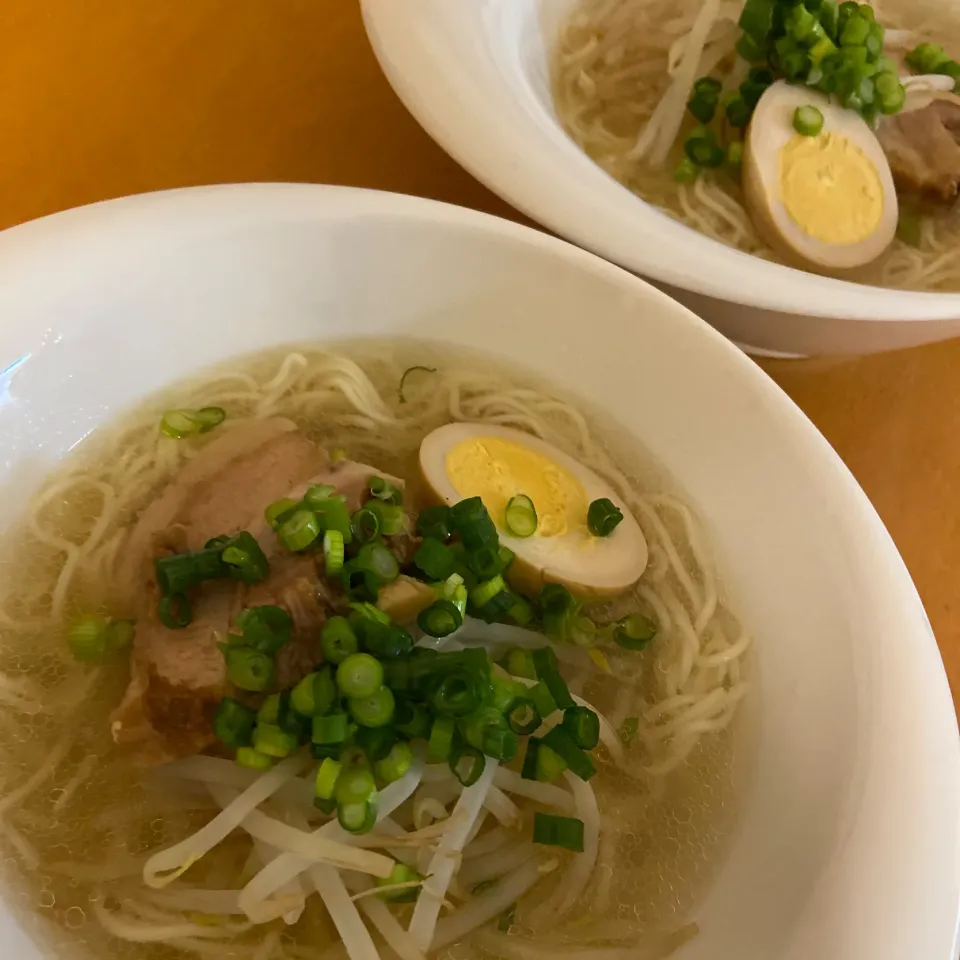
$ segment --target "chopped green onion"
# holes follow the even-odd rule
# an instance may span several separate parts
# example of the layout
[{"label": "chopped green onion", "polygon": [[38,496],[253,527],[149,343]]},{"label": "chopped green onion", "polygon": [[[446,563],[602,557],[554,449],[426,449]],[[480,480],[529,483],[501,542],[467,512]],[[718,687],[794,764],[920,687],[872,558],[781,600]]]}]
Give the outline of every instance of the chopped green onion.
[{"label": "chopped green onion", "polygon": [[532,606],[525,598],[516,595],[513,599],[513,604],[508,611],[508,615],[516,623],[521,626],[525,626],[531,623],[534,618],[534,611]]},{"label": "chopped green onion", "polygon": [[764,67],[755,67],[750,70],[746,80],[740,85],[739,94],[742,99],[752,110],[765,92],[773,83],[775,78],[771,72]]},{"label": "chopped green onion", "polygon": [[617,643],[624,648],[632,650],[640,650],[647,646],[656,636],[656,624],[649,618],[641,614],[632,614],[620,621],[616,626],[614,637]]},{"label": "chopped green onion", "polygon": [[264,514],[265,519],[272,529],[276,530],[282,520],[286,519],[299,506],[298,502],[289,498],[283,498],[271,504],[265,509]]},{"label": "chopped green onion", "polygon": [[470,601],[478,608],[483,608],[486,604],[500,593],[506,589],[506,585],[502,577],[499,574],[479,584],[470,593]]},{"label": "chopped green onion", "polygon": [[510,649],[506,656],[506,669],[511,675],[526,678],[524,679],[536,680],[537,676],[531,652],[523,648],[518,647]]},{"label": "chopped green onion", "polygon": [[753,105],[748,104],[741,96],[735,96],[726,104],[725,111],[727,122],[732,126],[738,128],[745,128],[749,123],[753,110]]},{"label": "chopped green onion", "polygon": [[824,122],[823,114],[818,108],[811,105],[796,107],[793,119],[793,126],[796,132],[804,136],[816,136],[821,132]]},{"label": "chopped green onion", "polygon": [[353,535],[359,543],[364,544],[375,542],[380,532],[380,522],[376,513],[368,508],[362,508],[352,515],[351,524]]},{"label": "chopped green onion", "polygon": [[359,634],[361,626],[371,620],[386,625],[390,625],[390,618],[384,611],[372,604],[367,602],[353,602],[349,604],[351,611],[351,623],[354,628]]},{"label": "chopped green onion", "polygon": [[447,506],[441,505],[430,507],[421,512],[417,520],[417,531],[423,538],[431,538],[442,542],[447,540],[452,532],[451,509]]},{"label": "chopped green onion", "polygon": [[960,85],[960,63],[952,59],[946,61],[938,66],[935,71],[938,74],[948,76],[954,80],[954,90],[958,89],[958,85]]},{"label": "chopped green onion", "polygon": [[414,869],[405,864],[397,862],[393,868],[389,877],[385,878],[376,878],[376,886],[385,888],[378,892],[378,896],[385,900],[395,903],[413,902],[418,898],[420,891],[419,885],[423,879]]},{"label": "chopped green onion", "polygon": [[367,502],[366,508],[377,516],[380,532],[384,536],[391,536],[401,533],[405,526],[405,514],[401,507],[374,499]]},{"label": "chopped green onion", "polygon": [[291,705],[295,711],[303,717],[310,717],[324,713],[332,706],[334,695],[330,670],[326,667],[324,670],[312,673],[300,680],[290,693]]},{"label": "chopped green onion", "polygon": [[339,755],[339,759],[342,765],[346,768],[369,768],[369,761],[364,750],[355,744],[341,745]]},{"label": "chopped green onion", "polygon": [[505,527],[508,533],[516,537],[525,538],[532,536],[537,531],[538,519],[534,504],[530,497],[521,494],[513,497],[508,501],[505,512]]},{"label": "chopped green onion", "polygon": [[932,43],[922,43],[905,55],[905,62],[919,74],[927,74],[936,73],[941,66],[948,62],[949,58],[940,45]]},{"label": "chopped green onion", "polygon": [[[888,93],[882,93],[878,92],[879,108],[881,113],[885,115],[889,115],[897,113],[904,105],[906,92],[904,87],[900,84],[898,79],[896,88],[892,91]],[[958,77],[955,82],[960,82],[960,72],[958,72]]]},{"label": "chopped green onion", "polygon": [[235,759],[237,764],[246,768],[261,772],[268,770],[274,765],[274,759],[271,755],[264,754],[252,747],[243,746],[237,750]]},{"label": "chopped green onion", "polygon": [[442,541],[427,536],[423,541],[413,558],[414,564],[428,577],[433,580],[445,580],[453,574],[456,563],[455,554]]},{"label": "chopped green onion", "polygon": [[500,710],[492,706],[486,706],[478,709],[464,720],[461,724],[460,729],[467,743],[485,752],[485,740],[490,732],[507,725]]},{"label": "chopped green onion", "polygon": [[345,658],[338,666],[336,674],[337,685],[342,693],[349,698],[361,698],[370,696],[381,687],[384,677],[382,665],[376,658],[365,653],[356,653]]},{"label": "chopped green onion", "polygon": [[497,547],[499,540],[496,527],[480,497],[473,497],[460,501],[451,508],[450,517],[451,525],[460,535],[464,545],[468,551],[473,551],[485,546]]},{"label": "chopped green onion", "polygon": [[369,695],[358,697],[350,697],[349,702],[350,715],[362,726],[373,728],[386,726],[393,719],[395,710],[395,701],[393,693],[389,687],[382,685]]},{"label": "chopped green onion", "polygon": [[236,625],[242,632],[242,645],[251,647],[263,653],[273,656],[290,640],[293,625],[292,616],[284,609],[275,605],[261,605],[244,609],[237,617]]},{"label": "chopped green onion", "polygon": [[690,132],[684,144],[684,150],[687,157],[692,163],[699,167],[715,168],[722,165],[725,155],[724,151],[717,143],[713,132],[703,127],[699,127]]},{"label": "chopped green onion", "polygon": [[297,748],[298,744],[296,736],[282,729],[278,726],[268,725],[258,723],[254,732],[253,745],[254,749],[260,753],[271,757],[280,758],[288,756]]},{"label": "chopped green onion", "polygon": [[568,732],[560,725],[550,730],[542,739],[542,745],[554,751],[566,762],[570,770],[582,780],[589,780],[595,773],[595,767],[590,756],[576,744]]},{"label": "chopped green onion", "polygon": [[369,483],[369,489],[371,494],[376,498],[386,503],[397,506],[401,505],[403,498],[403,493],[401,489],[391,482],[380,476],[373,476]]},{"label": "chopped green onion", "polygon": [[332,485],[326,484],[310,484],[303,496],[303,503],[305,507],[316,512],[322,510],[328,501],[336,495],[336,489]]},{"label": "chopped green onion", "polygon": [[792,82],[800,82],[808,73],[811,67],[811,59],[805,51],[800,50],[796,50],[782,57],[780,63],[781,69],[786,78]]},{"label": "chopped green onion", "polygon": [[505,565],[502,558],[499,546],[495,544],[489,546],[481,547],[468,553],[465,558],[469,567],[479,580],[489,579],[501,573]]},{"label": "chopped green onion", "polygon": [[618,733],[621,740],[627,746],[635,740],[639,729],[639,717],[629,717],[624,720],[619,729]]},{"label": "chopped green onion", "polygon": [[756,42],[749,34],[742,34],[735,46],[737,54],[745,60],[751,63],[755,63],[765,61],[767,56],[765,46]]},{"label": "chopped green onion", "polygon": [[342,569],[344,562],[344,539],[341,532],[333,530],[327,530],[324,535],[323,545],[324,557],[324,569],[327,574],[336,574]]},{"label": "chopped green onion", "polygon": [[[465,716],[482,704],[484,691],[483,680],[467,665],[455,666],[440,677],[430,694],[430,702],[436,712],[444,716],[457,717]],[[485,689],[490,689],[488,680]]]},{"label": "chopped green onion", "polygon": [[321,648],[325,660],[335,665],[341,664],[345,659],[359,650],[359,641],[348,620],[342,616],[333,616],[326,623],[322,629],[320,636]]},{"label": "chopped green onion", "polygon": [[436,763],[446,761],[450,758],[453,746],[453,740],[456,727],[453,718],[441,716],[433,721],[428,742],[427,757],[428,763]]},{"label": "chopped green onion", "polygon": [[455,632],[462,625],[462,615],[460,609],[452,602],[445,599],[436,601],[419,614],[417,622],[423,632],[429,636],[436,638],[443,638]]},{"label": "chopped green onion", "polygon": [[411,635],[404,629],[392,624],[384,624],[377,622],[367,621],[363,628],[357,627],[357,632],[365,649],[379,659],[384,660],[394,660],[409,655],[414,646],[414,641]]},{"label": "chopped green onion", "polygon": [[490,680],[493,693],[490,703],[499,715],[505,714],[514,700],[526,693],[526,687],[509,677],[502,676],[502,671],[497,667],[491,666]]},{"label": "chopped green onion", "polygon": [[562,724],[574,741],[582,750],[593,750],[599,742],[600,725],[598,715],[592,710],[583,706],[574,706],[566,710],[563,717]]},{"label": "chopped green onion", "polygon": [[561,709],[567,709],[574,706],[574,702],[564,681],[557,668],[556,654],[550,646],[536,649],[532,652],[533,662],[540,680],[545,683],[556,705]]},{"label": "chopped green onion", "polygon": [[315,796],[324,800],[334,799],[336,783],[343,766],[333,758],[325,758],[318,769],[315,782]]},{"label": "chopped green onion", "polygon": [[699,175],[700,168],[687,156],[683,156],[678,162],[674,170],[673,176],[676,183],[693,183]]},{"label": "chopped green onion", "polygon": [[450,753],[448,764],[451,770],[460,784],[465,787],[473,785],[480,777],[486,764],[486,758],[481,750],[469,745],[460,745]]},{"label": "chopped green onion", "polygon": [[747,0],[740,14],[737,25],[759,45],[764,44],[773,27],[774,17],[775,0]]},{"label": "chopped green onion", "polygon": [[506,711],[507,721],[511,730],[517,735],[526,736],[535,732],[541,724],[542,720],[533,701],[527,697],[517,697]]},{"label": "chopped green onion", "polygon": [[337,808],[338,821],[341,827],[349,833],[357,835],[369,832],[376,823],[376,803],[371,800],[362,802],[338,803]]},{"label": "chopped green onion", "polygon": [[584,852],[584,823],[579,819],[538,812],[534,813],[533,842],[537,844],[559,847],[576,852]]},{"label": "chopped green onion", "polygon": [[392,747],[398,742],[398,732],[392,727],[387,726],[379,727],[365,727],[354,724],[352,730],[353,745],[362,750],[367,762],[366,766],[372,766],[387,756]]},{"label": "chopped green onion", "polygon": [[213,723],[213,730],[216,737],[228,747],[235,750],[243,746],[247,746],[251,744],[252,735],[257,719],[255,712],[235,699],[227,697],[222,700],[215,715]]},{"label": "chopped green onion", "polygon": [[521,769],[521,778],[529,780],[537,781],[537,759],[540,747],[540,739],[532,736],[527,739],[527,744],[523,762]]},{"label": "chopped green onion", "polygon": [[609,536],[623,519],[623,512],[607,498],[599,498],[590,504],[588,510],[588,527],[595,536],[602,537]]},{"label": "chopped green onion", "polygon": [[545,616],[562,616],[575,608],[575,601],[569,590],[561,584],[555,583],[548,583],[542,588],[539,599],[541,608]]},{"label": "chopped green onion", "polygon": [[224,421],[226,417],[225,411],[219,407],[206,407],[197,410],[183,409],[176,409],[165,412],[161,418],[160,429],[165,436],[176,439],[181,439],[196,434],[206,433]]},{"label": "chopped green onion", "polygon": [[154,565],[157,582],[162,594],[166,595],[184,593],[190,588],[204,581],[226,577],[230,574],[223,561],[221,547],[203,549],[195,552],[170,555],[157,558]]},{"label": "chopped green onion", "polygon": [[553,783],[568,767],[567,763],[555,752],[541,742],[537,753],[536,774],[536,779],[542,782]]},{"label": "chopped green onion", "polygon": [[349,544],[353,541],[352,520],[343,498],[339,496],[335,496],[318,501],[312,510],[315,514],[322,531],[335,531],[340,533],[345,544]]},{"label": "chopped green onion", "polygon": [[311,738],[313,743],[323,745],[341,744],[345,741],[349,733],[349,719],[346,713],[336,713],[323,716],[313,716]]},{"label": "chopped green onion", "polygon": [[507,763],[513,760],[519,749],[519,736],[515,733],[504,723],[497,726],[488,726],[484,732],[482,749],[483,753],[503,763]]},{"label": "chopped green onion", "polygon": [[292,551],[302,551],[311,545],[318,537],[321,531],[320,524],[316,514],[309,510],[302,509],[297,511],[280,525],[277,531],[278,538],[285,548]]},{"label": "chopped green onion", "polygon": [[376,601],[381,584],[379,578],[361,569],[355,559],[346,562],[340,572],[340,580],[347,598],[353,600],[371,600]]},{"label": "chopped green onion", "polygon": [[529,689],[528,694],[535,706],[541,717],[545,719],[554,713],[558,707],[548,687],[542,680]]},{"label": "chopped green onion", "polygon": [[256,714],[257,722],[262,724],[277,725],[279,717],[280,699],[280,694],[273,694],[265,698],[261,704]]},{"label": "chopped green onion", "polygon": [[393,745],[385,757],[375,762],[374,771],[381,780],[388,783],[398,780],[405,775],[412,765],[413,761],[413,752],[410,744],[405,741],[399,741]]},{"label": "chopped green onion", "polygon": [[718,80],[710,77],[701,77],[694,84],[691,97],[687,104],[688,111],[702,124],[708,124],[713,120],[722,86]]},{"label": "chopped green onion", "polygon": [[399,574],[399,564],[395,555],[383,543],[373,543],[362,546],[359,551],[356,560],[358,566],[363,571],[377,577],[383,583],[389,583],[395,580]]},{"label": "chopped green onion", "polygon": [[397,699],[395,714],[395,726],[399,732],[411,738],[421,738],[426,739],[429,735],[431,727],[430,715],[426,707],[418,703],[405,699]]},{"label": "chopped green onion", "polygon": [[171,629],[181,629],[185,627],[191,622],[192,616],[190,603],[186,596],[180,593],[162,596],[158,603],[158,616],[162,624]]},{"label": "chopped green onion", "polygon": [[275,669],[272,658],[261,652],[249,647],[231,647],[226,650],[225,657],[228,678],[233,685],[240,689],[255,692],[261,692],[267,689],[274,679]]},{"label": "chopped green onion", "polygon": [[230,577],[249,585],[262,581],[269,575],[270,569],[269,563],[258,542],[249,531],[240,531],[231,537],[217,540],[223,551],[221,555]]},{"label": "chopped green onion", "polygon": [[350,767],[342,770],[339,775],[336,786],[335,796],[339,804],[355,803],[368,801],[376,795],[376,787],[373,775],[367,767]]},{"label": "chopped green onion", "polygon": [[[825,36],[818,38],[808,51],[809,58],[814,68],[818,67],[826,56],[837,52],[837,48],[829,36]],[[807,82],[812,83],[815,79],[808,75]]]},{"label": "chopped green onion", "polygon": [[134,625],[132,620],[112,620],[103,616],[90,615],[79,618],[70,628],[67,639],[71,652],[76,659],[85,662],[102,663],[116,653],[130,646],[134,636]]}]

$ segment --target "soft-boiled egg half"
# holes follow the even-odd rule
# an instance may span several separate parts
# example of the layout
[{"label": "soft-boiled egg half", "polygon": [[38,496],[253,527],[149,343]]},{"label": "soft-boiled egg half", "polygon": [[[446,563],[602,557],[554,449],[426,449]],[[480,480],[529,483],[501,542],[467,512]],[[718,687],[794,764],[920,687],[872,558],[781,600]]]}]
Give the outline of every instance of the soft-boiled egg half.
[{"label": "soft-boiled egg half", "polygon": [[[785,257],[806,268],[823,272],[842,271],[862,266],[878,258],[893,240],[898,220],[898,203],[890,168],[876,135],[858,113],[831,102],[828,97],[805,86],[790,85],[782,81],[770,85],[758,102],[748,128],[745,142],[742,181],[747,208],[761,236]],[[798,133],[793,126],[797,108],[813,106],[823,115],[822,130],[812,137]]]},{"label": "soft-boiled egg half", "polygon": [[[519,430],[477,423],[454,423],[435,430],[424,439],[420,448],[420,467],[426,484],[439,501],[451,504],[478,495],[498,528],[501,542],[516,554],[507,576],[513,588],[533,596],[548,582],[560,583],[583,597],[612,596],[623,592],[639,580],[648,562],[647,544],[637,522],[618,494],[594,472],[553,446]],[[538,520],[536,531],[529,537],[514,537],[506,530],[505,515],[508,502],[517,494],[531,498]],[[610,499],[623,513],[623,521],[606,537],[593,536],[587,525],[589,503],[602,498]]]}]

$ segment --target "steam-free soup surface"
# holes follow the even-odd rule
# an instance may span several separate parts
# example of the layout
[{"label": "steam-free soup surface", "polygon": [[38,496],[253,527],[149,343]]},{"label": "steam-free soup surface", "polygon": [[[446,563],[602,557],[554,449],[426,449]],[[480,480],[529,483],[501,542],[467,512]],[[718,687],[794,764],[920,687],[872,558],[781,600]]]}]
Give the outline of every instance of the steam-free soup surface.
[{"label": "steam-free soup surface", "polygon": [[[50,956],[111,958],[203,956],[257,958],[314,957],[342,941],[323,901],[303,875],[296,883],[290,916],[252,924],[235,898],[276,854],[236,829],[171,884],[151,888],[142,879],[147,858],[182,841],[213,819],[225,802],[182,766],[159,767],[142,740],[117,743],[110,723],[130,681],[129,649],[99,665],[78,663],[68,650],[67,632],[79,616],[131,617],[130,544],[139,517],[216,437],[271,417],[287,417],[311,443],[405,482],[404,508],[415,515],[429,493],[419,477],[418,448],[430,431],[454,421],[511,427],[540,438],[595,471],[644,532],[650,560],[638,584],[623,595],[583,607],[603,638],[592,654],[574,642],[556,643],[564,683],[609,722],[593,755],[597,773],[587,782],[562,774],[551,787],[567,796],[561,811],[506,786],[473,828],[441,909],[438,932],[455,917],[468,931],[431,948],[438,955],[544,958],[557,950],[620,945],[654,958],[695,933],[696,904],[721,860],[732,824],[745,752],[736,711],[747,690],[749,640],[729,610],[694,515],[647,453],[578,400],[479,359],[407,343],[324,351],[309,347],[257,356],[172,388],[85,442],[46,484],[5,547],[0,622],[0,842],[5,899]],[[421,783],[393,817],[408,832],[440,820],[434,835],[404,849],[420,884],[430,868],[446,821],[465,791],[435,763],[436,778]],[[584,873],[584,854],[530,842],[535,812],[576,816],[586,791],[599,808],[598,851]],[[316,762],[306,757],[296,789],[281,791],[260,809],[293,829],[317,829],[327,818],[310,801]],[[222,407],[227,419],[208,432],[171,440],[157,429],[163,410]],[[481,646],[497,659],[543,627],[468,620]],[[632,651],[612,641],[615,625],[638,613],[657,626],[650,646]],[[517,902],[508,896],[492,916],[469,922],[478,904],[493,902],[524,868],[535,873]],[[400,925],[406,930],[418,905],[371,897]],[[223,743],[212,743],[208,770],[240,770]],[[381,948],[384,938],[364,909],[361,916]],[[557,908],[573,890],[574,900],[557,917]]]}]

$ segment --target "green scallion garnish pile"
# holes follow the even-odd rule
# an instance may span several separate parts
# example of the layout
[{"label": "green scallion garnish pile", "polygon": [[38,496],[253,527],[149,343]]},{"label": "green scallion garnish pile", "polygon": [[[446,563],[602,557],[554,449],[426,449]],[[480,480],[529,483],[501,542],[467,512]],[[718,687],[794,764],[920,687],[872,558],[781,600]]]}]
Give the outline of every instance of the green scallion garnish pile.
[{"label": "green scallion garnish pile", "polygon": [[[735,52],[752,66],[739,88],[723,95],[721,82],[710,76],[697,79],[686,107],[700,125],[691,131],[684,142],[684,155],[674,171],[678,182],[693,182],[700,170],[726,166],[738,170],[743,152],[742,139],[730,133],[746,128],[762,95],[777,79],[800,84],[835,98],[840,106],[858,112],[871,126],[882,115],[895,114],[904,106],[905,93],[895,61],[884,55],[884,28],[876,19],[872,6],[849,1],[837,4],[835,0],[746,0],[738,22],[742,31]],[[938,45],[924,42],[906,56],[906,63],[919,74],[943,74],[960,84],[960,64],[948,57]],[[805,135],[817,135],[816,123],[803,118],[796,121],[797,131]]]},{"label": "green scallion garnish pile", "polygon": [[[235,695],[222,699],[214,720],[214,733],[241,765],[261,772],[305,745],[321,763],[316,774],[315,803],[353,833],[367,832],[376,820],[378,788],[403,776],[414,761],[413,741],[424,741],[428,763],[446,763],[464,787],[477,782],[489,758],[506,763],[522,755],[522,776],[552,782],[566,770],[586,781],[596,772],[591,753],[599,743],[600,723],[597,714],[571,697],[552,647],[510,650],[498,664],[481,648],[442,650],[417,645],[408,625],[395,624],[376,603],[402,573],[419,581],[429,598],[415,618],[423,636],[439,641],[459,630],[467,614],[487,622],[503,621],[540,628],[550,639],[590,645],[605,637],[629,649],[641,649],[655,637],[654,623],[639,614],[602,627],[583,614],[582,604],[561,584],[548,584],[537,597],[522,597],[506,585],[513,553],[500,544],[497,527],[479,497],[421,511],[415,525],[421,542],[406,565],[392,538],[410,527],[399,486],[381,477],[372,478],[364,505],[351,515],[332,487],[313,484],[299,501],[285,499],[269,505],[264,514],[285,550],[315,555],[319,571],[341,587],[344,611],[327,619],[319,637],[324,663],[289,689],[277,689],[277,656],[293,635],[294,623],[287,610],[267,604],[244,609],[221,648]],[[269,562],[249,531],[210,541],[203,550],[164,557],[155,562],[163,623],[178,629],[190,622],[189,590],[208,580],[230,578],[253,584],[269,576]],[[576,849],[583,835],[568,819],[541,815],[536,827],[538,841]],[[536,508],[528,496],[511,499],[503,526],[517,536],[532,536],[537,526]],[[592,537],[609,537],[623,518],[619,509],[607,499],[591,502],[586,524]],[[555,717],[558,721],[541,737],[532,736]]]}]

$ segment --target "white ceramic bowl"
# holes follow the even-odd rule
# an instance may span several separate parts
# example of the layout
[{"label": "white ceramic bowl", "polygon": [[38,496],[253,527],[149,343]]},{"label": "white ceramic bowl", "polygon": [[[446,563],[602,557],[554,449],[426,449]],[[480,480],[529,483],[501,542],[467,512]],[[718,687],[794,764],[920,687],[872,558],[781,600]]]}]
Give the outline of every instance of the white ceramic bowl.
[{"label": "white ceramic bowl", "polygon": [[[756,681],[749,702],[756,721],[755,767],[733,849],[696,916],[703,932],[680,955],[692,960],[955,960],[959,888],[960,758],[956,721],[941,662],[918,596],[890,538],[863,493],[822,437],[769,379],[729,343],[668,297],[616,267],[552,237],[474,212],[401,196],[319,186],[265,185],[197,189],[131,198],[63,213],[0,234],[0,436],[1,530],[19,514],[30,491],[80,439],[151,391],[235,354],[284,343],[348,336],[407,336],[444,340],[524,364],[606,409],[660,458],[702,514],[730,595],[756,638]],[[0,908],[0,953],[23,960],[40,957]]]},{"label": "white ceramic bowl", "polygon": [[385,73],[404,103],[433,138],[468,170],[513,205],[557,233],[653,281],[734,340],[756,351],[788,354],[865,353],[944,339],[960,333],[960,294],[926,294],[869,287],[813,275],[752,257],[713,241],[652,208],[606,174],[571,141],[557,121],[549,90],[548,57],[558,27],[574,0],[362,0],[364,16],[371,42]]}]

